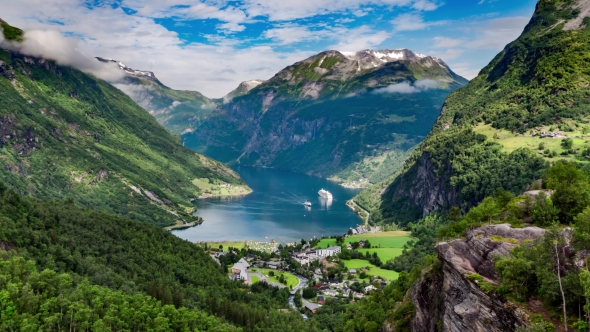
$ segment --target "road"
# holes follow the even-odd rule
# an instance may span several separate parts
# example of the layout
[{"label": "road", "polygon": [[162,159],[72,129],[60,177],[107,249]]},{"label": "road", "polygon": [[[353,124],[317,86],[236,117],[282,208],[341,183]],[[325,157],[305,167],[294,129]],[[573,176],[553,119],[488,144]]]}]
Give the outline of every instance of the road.
[{"label": "road", "polygon": [[367,215],[366,220],[365,218],[364,223],[367,227],[368,226],[369,216],[370,218],[370,213],[366,210],[361,207],[355,201],[351,199],[350,202],[358,209],[365,212]]},{"label": "road", "polygon": [[[296,275],[299,280],[299,284],[291,291],[291,296],[289,296],[289,305],[296,311],[300,311],[297,307],[294,302],[294,294],[295,294],[297,290],[304,288],[307,284],[309,280],[299,275],[294,274]],[[302,317],[306,320],[308,319],[308,315],[302,314]]]}]

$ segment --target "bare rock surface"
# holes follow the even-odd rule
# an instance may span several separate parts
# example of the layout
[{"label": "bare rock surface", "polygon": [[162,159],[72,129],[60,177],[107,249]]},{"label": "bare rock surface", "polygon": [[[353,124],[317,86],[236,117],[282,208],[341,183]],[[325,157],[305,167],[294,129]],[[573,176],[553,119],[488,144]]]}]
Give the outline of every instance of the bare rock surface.
[{"label": "bare rock surface", "polygon": [[482,276],[485,282],[498,283],[498,277],[493,264],[493,256],[507,256],[510,250],[523,241],[537,238],[545,235],[545,230],[537,227],[530,227],[516,229],[507,224],[482,226],[468,231],[465,238],[437,244],[436,249],[443,267],[438,271],[425,272],[422,279],[411,288],[411,299],[417,310],[412,325],[412,331],[432,331],[437,330],[458,332],[463,331],[514,331],[517,327],[525,324],[522,313],[509,300],[489,295],[481,290],[477,282],[469,279],[468,276],[476,273]]}]

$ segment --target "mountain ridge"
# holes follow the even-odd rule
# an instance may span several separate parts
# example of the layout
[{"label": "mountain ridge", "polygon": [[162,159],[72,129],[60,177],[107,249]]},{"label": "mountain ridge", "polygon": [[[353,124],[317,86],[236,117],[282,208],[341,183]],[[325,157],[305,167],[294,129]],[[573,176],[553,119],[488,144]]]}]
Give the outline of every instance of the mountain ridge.
[{"label": "mountain ridge", "polygon": [[[244,165],[272,167],[349,181],[365,182],[380,170],[387,169],[388,176],[395,173],[409,150],[427,134],[438,113],[433,106],[440,106],[449,92],[464,85],[468,81],[456,74],[442,60],[403,49],[398,50],[363,51],[347,56],[338,51],[325,51],[286,67],[266,81],[258,85],[247,93],[217,107],[196,131],[182,136],[186,146],[225,162],[235,162]],[[324,134],[331,137],[320,140]],[[378,138],[369,137],[376,134]]]}]

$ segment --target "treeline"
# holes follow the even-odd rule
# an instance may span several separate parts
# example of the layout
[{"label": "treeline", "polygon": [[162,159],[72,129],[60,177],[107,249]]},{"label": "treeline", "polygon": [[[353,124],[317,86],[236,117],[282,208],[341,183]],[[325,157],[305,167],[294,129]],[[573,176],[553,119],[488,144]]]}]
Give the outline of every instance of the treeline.
[{"label": "treeline", "polygon": [[178,307],[214,315],[247,331],[284,329],[295,331],[308,329],[299,314],[283,314],[276,309],[288,307],[289,290],[268,286],[249,287],[242,283],[229,280],[225,270],[211,259],[200,247],[153,226],[103,213],[81,208],[69,201],[48,201],[20,196],[0,183],[0,248],[15,250],[27,261],[33,261],[39,271],[50,270],[60,274],[67,274],[71,277],[73,289],[86,280],[89,285],[103,287],[132,297],[138,294],[154,296],[162,306]]}]

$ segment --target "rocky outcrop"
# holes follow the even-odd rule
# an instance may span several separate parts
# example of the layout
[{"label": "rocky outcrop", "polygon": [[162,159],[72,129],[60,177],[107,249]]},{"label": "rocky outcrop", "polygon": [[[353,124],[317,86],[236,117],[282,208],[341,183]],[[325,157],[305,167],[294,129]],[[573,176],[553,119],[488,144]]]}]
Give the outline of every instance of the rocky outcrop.
[{"label": "rocky outcrop", "polygon": [[[449,178],[445,176],[440,176],[435,173],[435,168],[427,154],[422,154],[416,163],[412,167],[413,169],[412,176],[405,176],[397,178],[396,181],[400,181],[400,185],[396,186],[393,195],[392,200],[396,200],[403,197],[407,197],[411,205],[420,207],[422,216],[428,215],[445,207],[457,205],[460,196],[457,188],[449,185]],[[451,174],[449,168],[445,174]]]},{"label": "rocky outcrop", "polygon": [[436,248],[442,267],[440,273],[426,273],[419,282],[414,285],[411,291],[411,297],[416,310],[412,326],[412,331],[434,331],[438,330],[458,332],[469,331],[513,331],[519,326],[525,325],[525,314],[509,301],[503,298],[487,294],[481,289],[476,278],[467,278],[476,274],[483,278],[483,282],[498,284],[498,277],[493,265],[493,257],[508,255],[512,248],[523,241],[543,236],[546,230],[536,227],[528,227],[514,230],[510,225],[502,224],[481,227],[467,232],[466,238],[436,244]]}]

